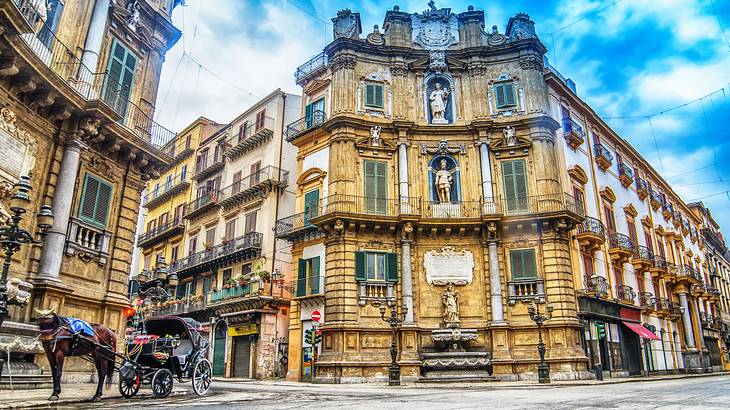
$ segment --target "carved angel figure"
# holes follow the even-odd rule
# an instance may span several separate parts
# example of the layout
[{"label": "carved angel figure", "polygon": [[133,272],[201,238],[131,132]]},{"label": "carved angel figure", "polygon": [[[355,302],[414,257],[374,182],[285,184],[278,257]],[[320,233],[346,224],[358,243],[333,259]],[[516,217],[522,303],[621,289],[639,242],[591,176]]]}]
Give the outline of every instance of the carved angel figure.
[{"label": "carved angel figure", "polygon": [[507,126],[503,131],[503,133],[505,141],[505,145],[508,146],[513,146],[517,144],[516,129],[512,126]]}]

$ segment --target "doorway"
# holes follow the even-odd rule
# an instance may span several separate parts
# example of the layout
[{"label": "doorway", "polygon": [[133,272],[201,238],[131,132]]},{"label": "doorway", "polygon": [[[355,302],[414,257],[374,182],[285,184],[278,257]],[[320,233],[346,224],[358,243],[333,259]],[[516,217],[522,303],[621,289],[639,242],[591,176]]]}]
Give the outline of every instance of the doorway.
[{"label": "doorway", "polygon": [[224,322],[220,322],[215,326],[213,353],[213,375],[218,376],[225,376],[225,356],[226,346],[227,326]]},{"label": "doorway", "polygon": [[233,343],[234,352],[233,369],[233,377],[238,378],[250,378],[250,367],[251,345],[249,336],[235,336]]}]

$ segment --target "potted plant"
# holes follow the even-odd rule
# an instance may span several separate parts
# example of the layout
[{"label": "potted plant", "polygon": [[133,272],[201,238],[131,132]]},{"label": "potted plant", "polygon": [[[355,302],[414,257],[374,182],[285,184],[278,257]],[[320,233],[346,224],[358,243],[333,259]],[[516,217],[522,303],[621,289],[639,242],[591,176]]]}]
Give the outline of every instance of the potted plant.
[{"label": "potted plant", "polygon": [[248,283],[248,279],[245,275],[241,274],[240,274],[236,276],[235,279],[239,286],[242,286]]}]

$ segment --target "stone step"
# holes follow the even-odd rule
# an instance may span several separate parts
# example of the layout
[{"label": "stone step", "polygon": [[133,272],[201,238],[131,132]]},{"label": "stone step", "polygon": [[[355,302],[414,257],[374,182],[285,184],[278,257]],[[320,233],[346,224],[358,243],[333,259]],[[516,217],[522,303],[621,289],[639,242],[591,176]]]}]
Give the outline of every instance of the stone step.
[{"label": "stone step", "polygon": [[[49,374],[45,375],[12,375],[12,388],[16,390],[27,390],[51,388],[53,387],[52,376]],[[10,390],[11,387],[10,378],[4,371],[1,379],[0,377],[0,390]]]},{"label": "stone step", "polygon": [[415,383],[448,383],[471,382],[495,382],[499,381],[496,377],[490,376],[459,375],[448,375],[428,376],[429,375],[419,378]]}]

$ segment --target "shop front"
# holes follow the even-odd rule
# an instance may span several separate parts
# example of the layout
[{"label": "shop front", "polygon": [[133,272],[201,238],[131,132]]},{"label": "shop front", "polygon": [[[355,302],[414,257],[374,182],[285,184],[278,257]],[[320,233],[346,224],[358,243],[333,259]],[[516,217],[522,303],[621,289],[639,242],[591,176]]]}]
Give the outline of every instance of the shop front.
[{"label": "shop front", "polygon": [[589,364],[592,370],[604,377],[623,377],[641,374],[650,370],[653,353],[650,342],[661,339],[653,332],[641,323],[641,313],[639,309],[600,299],[581,295],[579,299],[579,314],[584,324],[584,347],[586,354],[590,359]]}]

